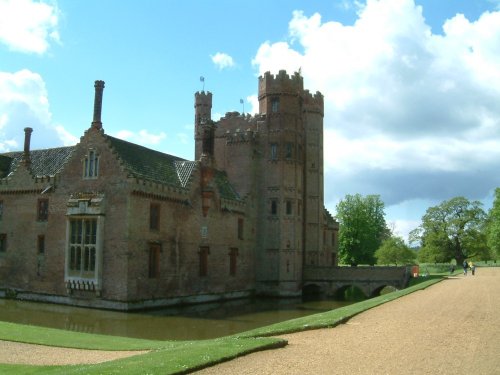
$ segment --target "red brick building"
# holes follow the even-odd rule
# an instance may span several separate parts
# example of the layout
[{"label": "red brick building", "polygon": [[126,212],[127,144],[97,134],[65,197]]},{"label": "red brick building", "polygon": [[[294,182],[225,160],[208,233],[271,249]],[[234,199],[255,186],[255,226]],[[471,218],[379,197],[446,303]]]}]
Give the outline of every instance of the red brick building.
[{"label": "red brick building", "polygon": [[102,127],[101,112],[104,81],[96,81],[93,123],[75,146],[30,151],[31,128],[26,128],[24,151],[0,154],[0,296],[92,307],[124,310],[243,297],[255,294],[285,296],[300,295],[302,288],[302,270],[304,265],[336,265],[338,225],[323,206],[323,96],[303,90],[303,78],[297,73],[290,77],[282,70],[276,77],[268,73],[259,78],[259,114],[255,116],[229,113],[218,121],[211,120],[212,93],[208,92],[195,93],[195,161],[190,161],[156,151],[106,135]]}]

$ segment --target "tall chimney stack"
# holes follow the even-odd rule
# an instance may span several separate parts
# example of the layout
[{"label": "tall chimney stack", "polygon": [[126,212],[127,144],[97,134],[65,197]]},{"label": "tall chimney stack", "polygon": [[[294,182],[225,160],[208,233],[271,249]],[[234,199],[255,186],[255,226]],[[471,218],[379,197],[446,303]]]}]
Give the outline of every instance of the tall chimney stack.
[{"label": "tall chimney stack", "polygon": [[105,82],[101,80],[96,80],[94,85],[95,89],[94,109],[92,125],[92,128],[99,130],[102,129],[101,115],[102,107],[102,103],[103,91]]},{"label": "tall chimney stack", "polygon": [[30,153],[30,146],[31,134],[33,130],[32,128],[28,127],[24,128],[24,130],[25,134],[24,145],[23,162],[27,165],[31,164]]}]

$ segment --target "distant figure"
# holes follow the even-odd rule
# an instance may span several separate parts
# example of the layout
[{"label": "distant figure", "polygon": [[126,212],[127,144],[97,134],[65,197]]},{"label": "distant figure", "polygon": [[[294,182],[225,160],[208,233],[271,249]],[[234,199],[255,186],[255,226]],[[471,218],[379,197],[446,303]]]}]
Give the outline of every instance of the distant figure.
[{"label": "distant figure", "polygon": [[467,261],[465,259],[463,262],[463,271],[465,276],[467,275],[468,265]]},{"label": "distant figure", "polygon": [[453,274],[455,270],[455,266],[453,265],[451,265],[450,268],[450,274]]},{"label": "distant figure", "polygon": [[469,262],[469,267],[471,270],[472,275],[475,275],[475,266],[473,262],[471,262],[473,261]]}]

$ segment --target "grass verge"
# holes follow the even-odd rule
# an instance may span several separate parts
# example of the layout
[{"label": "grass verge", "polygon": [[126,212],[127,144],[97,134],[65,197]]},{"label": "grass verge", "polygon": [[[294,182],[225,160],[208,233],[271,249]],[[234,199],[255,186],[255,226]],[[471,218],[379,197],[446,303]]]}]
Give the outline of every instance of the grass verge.
[{"label": "grass verge", "polygon": [[431,277],[415,279],[417,283],[407,288],[337,309],[270,325],[230,336],[211,340],[183,341],[166,341],[144,340],[120,337],[79,333],[47,328],[0,322],[0,339],[5,340],[74,348],[108,350],[151,350],[149,353],[94,365],[52,366],[36,366],[0,364],[0,373],[5,374],[151,374],[184,374],[253,352],[285,346],[287,341],[269,336],[314,329],[333,327],[366,310],[430,286],[442,280],[442,276]]}]

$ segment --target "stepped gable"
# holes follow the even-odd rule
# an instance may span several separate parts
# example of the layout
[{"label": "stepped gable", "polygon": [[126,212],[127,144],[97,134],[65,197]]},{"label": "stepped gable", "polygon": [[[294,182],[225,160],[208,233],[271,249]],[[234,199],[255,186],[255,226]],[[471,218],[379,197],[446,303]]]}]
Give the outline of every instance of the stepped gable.
[{"label": "stepped gable", "polygon": [[[30,169],[33,176],[38,177],[53,176],[62,170],[65,164],[71,156],[76,146],[70,146],[68,147],[62,147],[30,151]],[[23,160],[23,151],[11,152],[0,155],[0,165],[0,177],[5,177],[16,170],[18,166]],[[5,159],[11,159],[10,165],[5,169],[3,168],[4,164],[7,165],[8,160]]]},{"label": "stepped gable", "polygon": [[117,154],[125,169],[134,177],[143,179],[176,187],[184,187],[181,181],[188,181],[184,174],[179,175],[176,162],[188,162],[187,160],[157,151],[126,141],[110,136],[105,137],[112,148]]}]

